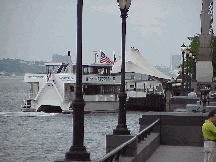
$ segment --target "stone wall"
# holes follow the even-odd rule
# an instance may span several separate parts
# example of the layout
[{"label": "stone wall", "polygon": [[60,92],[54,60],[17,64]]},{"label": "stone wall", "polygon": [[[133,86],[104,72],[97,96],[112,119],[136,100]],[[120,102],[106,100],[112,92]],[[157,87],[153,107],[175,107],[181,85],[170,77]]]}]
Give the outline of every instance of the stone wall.
[{"label": "stone wall", "polygon": [[207,118],[207,113],[189,113],[169,112],[149,112],[151,113],[147,113],[140,118],[140,128],[141,130],[148,126],[151,123],[159,118],[161,119],[160,122],[160,128],[153,131],[157,132],[160,131],[160,144],[163,145],[185,146],[203,146],[203,137],[201,128],[204,122]]},{"label": "stone wall", "polygon": [[186,109],[186,105],[189,104],[196,104],[200,99],[199,97],[193,98],[189,98],[186,96],[179,96],[177,97],[172,97],[169,102],[169,112],[172,112],[176,109]]}]

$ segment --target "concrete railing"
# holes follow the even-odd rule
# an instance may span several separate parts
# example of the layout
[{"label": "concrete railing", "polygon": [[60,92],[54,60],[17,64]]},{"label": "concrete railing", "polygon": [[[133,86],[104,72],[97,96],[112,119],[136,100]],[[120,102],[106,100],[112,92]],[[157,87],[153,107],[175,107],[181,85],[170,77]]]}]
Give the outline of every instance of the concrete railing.
[{"label": "concrete railing", "polygon": [[135,141],[138,140],[139,143],[151,133],[149,132],[152,132],[154,127],[159,121],[161,119],[157,119],[156,121],[151,124],[143,130],[140,132],[138,134],[128,141],[122,144],[104,156],[99,162],[112,162],[113,160],[118,161],[120,156],[125,154],[126,151],[128,146]]},{"label": "concrete railing", "polygon": [[160,120],[160,129],[156,129],[156,130],[152,132],[160,132],[160,145],[184,146],[188,146],[203,147],[203,140],[204,140],[201,127],[207,118],[208,113],[196,112],[197,113],[189,112],[147,112],[141,116],[143,117],[139,119],[140,123],[140,130],[141,130],[145,128],[154,121],[159,118]]}]

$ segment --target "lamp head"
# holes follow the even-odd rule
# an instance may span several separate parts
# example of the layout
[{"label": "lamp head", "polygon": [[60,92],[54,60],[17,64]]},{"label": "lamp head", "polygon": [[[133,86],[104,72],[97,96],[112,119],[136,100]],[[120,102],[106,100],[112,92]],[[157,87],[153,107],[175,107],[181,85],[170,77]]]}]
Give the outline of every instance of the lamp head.
[{"label": "lamp head", "polygon": [[190,50],[187,46],[186,50],[185,50],[187,55],[191,54],[190,53]]},{"label": "lamp head", "polygon": [[125,9],[128,10],[131,4],[131,0],[117,0],[117,3],[119,3],[119,6],[121,10]]},{"label": "lamp head", "polygon": [[181,51],[184,52],[185,52],[186,48],[186,47],[183,42],[183,45],[181,47]]}]

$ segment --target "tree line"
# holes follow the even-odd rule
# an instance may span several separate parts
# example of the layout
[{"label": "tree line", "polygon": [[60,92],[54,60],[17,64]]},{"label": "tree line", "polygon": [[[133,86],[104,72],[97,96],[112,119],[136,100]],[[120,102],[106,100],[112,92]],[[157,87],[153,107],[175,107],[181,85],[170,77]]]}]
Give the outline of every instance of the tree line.
[{"label": "tree line", "polygon": [[[191,41],[189,47],[189,48],[193,56],[195,57],[200,54],[199,53],[198,48],[200,47],[199,36],[195,36],[193,37],[189,37],[187,38]],[[216,77],[216,36],[213,36],[211,45],[209,46],[213,49],[212,54],[213,58],[212,60],[213,72],[213,76]],[[189,58],[188,59],[188,67],[189,71],[191,71],[192,74],[193,72],[193,59]],[[186,64],[187,60],[187,56],[186,59],[184,61],[184,69],[186,69],[187,63]],[[182,68],[182,63],[181,66]]]},{"label": "tree line", "polygon": [[14,74],[20,76],[20,75],[24,75],[26,73],[44,73],[45,71],[44,63],[46,62],[40,61],[26,61],[19,59],[14,59],[4,58],[0,60],[0,72],[3,72],[4,70],[5,75],[10,75]]}]

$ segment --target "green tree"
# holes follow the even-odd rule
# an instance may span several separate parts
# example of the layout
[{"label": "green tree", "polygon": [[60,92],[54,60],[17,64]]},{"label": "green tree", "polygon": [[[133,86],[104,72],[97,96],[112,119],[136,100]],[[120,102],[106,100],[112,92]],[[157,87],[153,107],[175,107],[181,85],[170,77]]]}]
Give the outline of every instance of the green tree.
[{"label": "green tree", "polygon": [[[191,42],[189,46],[189,48],[193,56],[196,57],[198,55],[199,55],[198,47],[199,48],[200,47],[199,36],[196,36],[192,37],[188,37],[188,38]],[[189,63],[189,68],[191,71],[192,74],[194,72],[193,65],[193,61],[190,57],[188,61]]]},{"label": "green tree", "polygon": [[195,37],[188,37],[188,38],[191,42],[189,46],[190,49],[193,55],[195,56],[199,55],[198,49],[200,46],[199,37],[197,36],[193,36]]},{"label": "green tree", "polygon": [[[188,38],[191,42],[189,46],[190,49],[194,57],[195,56],[199,55],[199,53],[198,48],[200,47],[199,36],[195,36],[193,37],[188,37]],[[213,38],[212,43],[210,47],[214,48],[213,49],[213,53],[212,54],[213,58],[212,60],[213,72],[213,76],[216,77],[216,36],[213,36]],[[190,58],[188,61],[189,63],[189,67],[191,70],[192,73],[193,71],[193,62]],[[185,66],[186,68],[186,59],[184,64]]]}]

